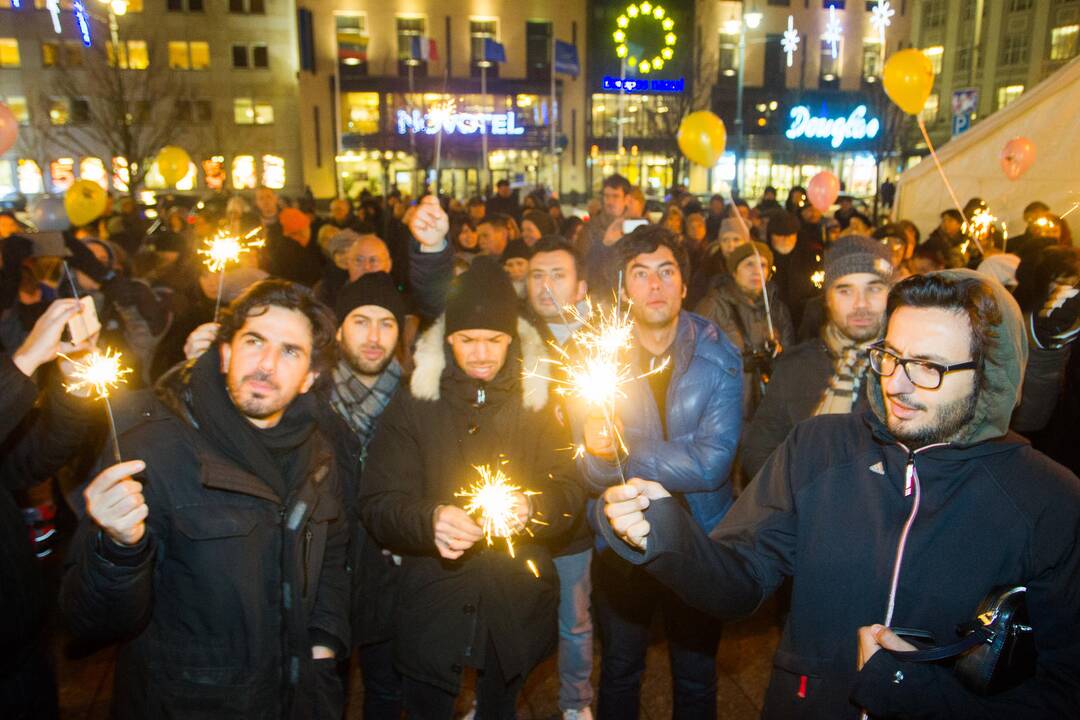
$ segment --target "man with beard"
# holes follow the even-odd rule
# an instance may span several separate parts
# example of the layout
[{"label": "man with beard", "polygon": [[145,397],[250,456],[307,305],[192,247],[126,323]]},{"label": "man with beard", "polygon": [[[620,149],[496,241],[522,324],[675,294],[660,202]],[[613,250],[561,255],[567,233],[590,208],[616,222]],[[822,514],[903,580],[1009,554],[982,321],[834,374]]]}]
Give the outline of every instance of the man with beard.
[{"label": "man with beard", "polygon": [[[403,556],[395,642],[395,664],[405,677],[404,703],[409,717],[450,720],[466,666],[479,669],[477,718],[514,718],[517,696],[530,670],[552,650],[555,638],[558,581],[547,544],[559,540],[582,510],[583,498],[566,448],[569,438],[548,406],[548,383],[538,376],[523,377],[522,368],[535,369],[546,356],[537,330],[517,314],[517,299],[506,273],[490,258],[480,258],[451,285],[444,318],[418,340],[415,369],[408,387],[398,392],[381,418],[366,467],[360,503],[364,523],[376,540]],[[537,493],[507,492],[509,524],[531,532],[512,536],[515,557],[506,551],[503,537],[492,538],[493,548],[483,541],[484,532],[456,493],[480,479],[476,467],[505,471],[514,486]]]},{"label": "man with beard", "polygon": [[122,642],[115,675],[114,716],[118,718],[299,718],[340,716],[343,698],[334,660],[348,650],[347,528],[341,478],[330,443],[316,427],[312,386],[333,352],[334,320],[305,287],[272,279],[253,285],[226,309],[214,350],[163,377],[155,391],[128,397],[130,415],[139,421],[119,437],[120,451],[131,460],[103,469],[85,490],[86,514],[72,547],[61,591],[61,611],[77,637]]},{"label": "man with beard", "polygon": [[748,476],[753,477],[771,454],[784,440],[797,423],[815,415],[860,411],[865,405],[865,379],[868,367],[866,348],[880,337],[890,281],[893,273],[888,246],[868,238],[849,236],[838,241],[826,252],[824,265],[827,320],[819,337],[786,349],[775,364],[767,389],[744,436],[742,463]]},{"label": "man with beard", "polygon": [[[1080,545],[1074,541],[1080,524],[1080,480],[1007,429],[1018,400],[1027,357],[1024,322],[1018,305],[998,282],[968,270],[952,270],[907,278],[889,293],[886,337],[870,349],[869,410],[815,418],[796,427],[718,527],[707,537],[659,483],[634,479],[605,493],[605,532],[621,554],[696,607],[723,618],[749,615],[789,576],[793,578],[791,610],[777,654],[761,717],[826,719],[942,717],[965,719],[1080,717]],[[915,649],[889,627],[919,629],[948,644],[959,626],[974,619],[983,597],[999,595],[1003,587],[1025,587],[1026,607],[1037,659],[1035,672],[1015,686],[995,694],[975,694],[947,664],[913,662],[892,653]]]},{"label": "man with beard", "polygon": [[[661,226],[646,226],[637,229],[620,242],[624,291],[630,300],[634,329],[632,359],[635,374],[643,376],[626,385],[617,403],[614,422],[592,413],[575,425],[575,442],[584,441],[585,452],[578,464],[587,487],[595,495],[633,475],[653,477],[690,509],[695,523],[704,531],[716,525],[731,506],[732,490],[728,477],[741,430],[742,371],[740,354],[714,323],[682,310],[688,267],[686,250],[671,231]],[[716,718],[716,655],[720,634],[719,624],[683,603],[637,568],[629,567],[598,542],[593,570],[596,617],[601,629],[603,652],[597,717],[602,718],[638,718],[641,683],[653,616],[661,609],[666,627],[674,684],[674,714],[683,718]],[[613,436],[620,434],[629,453],[625,453]]]}]

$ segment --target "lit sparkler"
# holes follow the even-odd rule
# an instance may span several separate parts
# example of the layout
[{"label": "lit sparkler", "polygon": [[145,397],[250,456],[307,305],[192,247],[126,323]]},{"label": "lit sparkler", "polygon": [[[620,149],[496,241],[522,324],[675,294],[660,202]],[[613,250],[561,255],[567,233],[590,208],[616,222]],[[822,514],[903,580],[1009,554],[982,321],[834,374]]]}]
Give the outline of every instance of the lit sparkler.
[{"label": "lit sparkler", "polygon": [[511,537],[522,532],[529,532],[527,525],[523,526],[518,517],[517,510],[518,495],[533,496],[539,493],[523,489],[513,483],[500,467],[493,470],[489,465],[474,466],[481,479],[455,493],[455,497],[466,498],[468,501],[463,509],[478,520],[489,546],[494,545],[494,538],[505,539],[510,557],[516,557]]},{"label": "lit sparkler", "polygon": [[[985,254],[984,248],[985,244],[993,245],[993,237],[999,230],[998,218],[984,208],[980,208],[962,224],[962,234],[977,246],[980,252]],[[1000,230],[1003,248],[1008,236],[1004,223],[1000,223]]]},{"label": "lit sparkler", "polygon": [[79,394],[87,390],[92,390],[97,393],[97,398],[104,401],[109,422],[115,462],[120,463],[121,459],[115,423],[109,399],[110,393],[126,381],[126,376],[133,371],[122,365],[122,354],[108,347],[104,353],[93,351],[80,361],[60,355],[74,366],[71,374],[75,382],[64,386],[69,393]]},{"label": "lit sparkler", "polygon": [[[573,306],[563,307],[564,323],[578,326],[572,337],[573,355],[555,342],[550,344],[556,356],[541,361],[558,369],[552,376],[540,374],[538,367],[526,370],[526,375],[544,378],[556,384],[555,391],[561,395],[580,399],[589,406],[601,410],[608,425],[608,432],[617,445],[617,453],[627,454],[628,450],[614,422],[616,401],[625,395],[622,389],[627,384],[665,370],[669,362],[668,358],[642,374],[626,359],[633,346],[633,324],[628,303],[625,310],[620,309],[617,298],[606,311],[594,306],[586,299],[587,310],[583,313]],[[621,459],[617,458],[620,476],[625,481]],[[580,447],[575,450],[575,456],[582,452]]]},{"label": "lit sparkler", "polygon": [[821,289],[824,284],[825,274],[824,270],[817,270],[811,274],[810,279],[812,283],[816,288]]},{"label": "lit sparkler", "polygon": [[204,258],[203,263],[211,273],[219,273],[219,279],[213,322],[217,322],[222,296],[225,271],[230,264],[238,263],[243,255],[263,247],[266,241],[261,238],[253,239],[261,230],[259,226],[240,238],[223,230],[213,237],[204,241],[204,247],[196,251]]}]

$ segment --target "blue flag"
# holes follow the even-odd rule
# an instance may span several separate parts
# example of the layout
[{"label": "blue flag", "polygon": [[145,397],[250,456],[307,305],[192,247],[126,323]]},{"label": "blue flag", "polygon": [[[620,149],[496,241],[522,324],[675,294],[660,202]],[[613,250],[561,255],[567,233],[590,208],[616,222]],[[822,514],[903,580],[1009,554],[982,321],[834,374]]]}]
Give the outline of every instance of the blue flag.
[{"label": "blue flag", "polygon": [[506,55],[504,45],[490,38],[485,38],[483,52],[484,60],[490,62],[506,62]]},{"label": "blue flag", "polygon": [[575,45],[556,40],[555,43],[555,53],[554,66],[557,73],[567,74],[576,78],[580,72],[580,67],[577,50]]}]

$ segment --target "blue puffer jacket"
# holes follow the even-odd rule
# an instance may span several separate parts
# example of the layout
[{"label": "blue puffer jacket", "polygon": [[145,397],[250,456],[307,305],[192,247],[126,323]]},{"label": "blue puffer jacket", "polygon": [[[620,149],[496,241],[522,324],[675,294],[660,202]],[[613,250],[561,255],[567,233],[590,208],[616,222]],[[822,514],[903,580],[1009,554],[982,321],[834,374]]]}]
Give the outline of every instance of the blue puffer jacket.
[{"label": "blue puffer jacket", "polygon": [[[629,458],[623,462],[626,479],[634,477],[657,481],[672,493],[682,497],[698,525],[707,532],[720,521],[732,503],[732,490],[728,481],[729,470],[735,454],[741,431],[742,365],[740,353],[714,323],[684,310],[680,315],[672,358],[673,372],[667,392],[666,413],[667,439],[647,379],[638,379],[624,387],[625,396],[617,402],[617,415],[623,424],[625,445],[629,448]],[[580,472],[588,490],[597,495],[621,480],[616,464],[586,454],[578,460]],[[574,422],[575,442],[583,443],[582,422]],[[603,547],[602,538],[597,533],[597,547]],[[594,513],[589,512],[590,523],[594,521]]]}]

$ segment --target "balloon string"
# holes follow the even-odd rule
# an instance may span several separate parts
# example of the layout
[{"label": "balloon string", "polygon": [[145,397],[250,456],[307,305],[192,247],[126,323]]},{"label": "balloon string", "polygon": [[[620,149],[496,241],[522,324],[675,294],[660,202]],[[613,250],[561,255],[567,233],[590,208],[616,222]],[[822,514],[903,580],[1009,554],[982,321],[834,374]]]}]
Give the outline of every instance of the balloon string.
[{"label": "balloon string", "polygon": [[[737,205],[735,204],[733,196],[729,186],[722,186],[722,192],[736,219],[748,240],[760,266],[760,256],[756,248],[753,244],[754,240],[749,228],[742,216]],[[764,277],[762,275],[762,286],[764,305],[769,336],[771,341],[776,342],[776,337],[772,320],[771,309]]]},{"label": "balloon string", "polygon": [[[948,178],[943,169],[936,151],[928,133],[923,119],[920,116],[917,120],[918,126],[926,143],[937,170],[956,208],[960,214],[964,224],[967,225],[968,219]],[[979,241],[976,237],[972,236],[973,240],[981,253],[985,255],[984,249]]]}]

